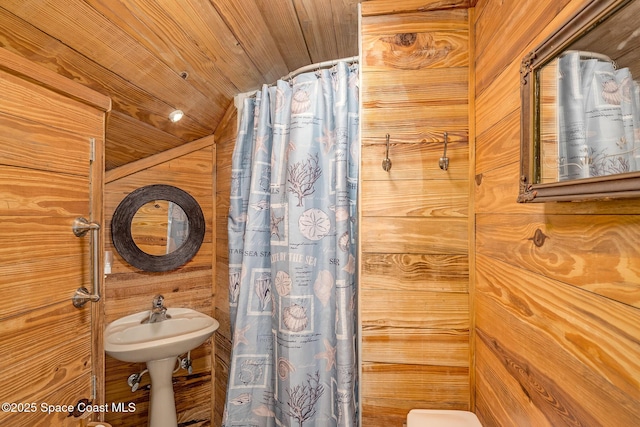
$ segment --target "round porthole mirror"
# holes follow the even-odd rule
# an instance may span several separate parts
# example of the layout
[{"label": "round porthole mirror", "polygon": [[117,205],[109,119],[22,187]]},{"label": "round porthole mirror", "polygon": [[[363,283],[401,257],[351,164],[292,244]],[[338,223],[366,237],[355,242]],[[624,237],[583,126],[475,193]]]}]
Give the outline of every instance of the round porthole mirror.
[{"label": "round porthole mirror", "polygon": [[114,246],[119,254],[131,265],[144,271],[159,272],[174,270],[189,261],[198,251],[204,238],[205,228],[204,216],[200,207],[196,200],[186,192],[174,186],[157,184],[139,188],[125,197],[115,210],[111,224],[111,233]]}]

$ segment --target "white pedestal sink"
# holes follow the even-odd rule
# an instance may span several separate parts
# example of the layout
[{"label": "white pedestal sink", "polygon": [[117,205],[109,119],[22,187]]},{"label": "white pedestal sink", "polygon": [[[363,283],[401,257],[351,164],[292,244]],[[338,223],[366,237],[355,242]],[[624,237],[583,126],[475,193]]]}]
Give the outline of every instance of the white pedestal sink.
[{"label": "white pedestal sink", "polygon": [[177,357],[201,345],[218,329],[219,322],[207,315],[187,308],[169,308],[166,313],[171,318],[155,323],[140,323],[149,317],[149,311],[141,312],[120,318],[107,326],[104,336],[105,352],[112,357],[127,362],[146,363],[151,379],[149,427],[177,427],[177,420],[172,381],[172,374],[176,364]]}]

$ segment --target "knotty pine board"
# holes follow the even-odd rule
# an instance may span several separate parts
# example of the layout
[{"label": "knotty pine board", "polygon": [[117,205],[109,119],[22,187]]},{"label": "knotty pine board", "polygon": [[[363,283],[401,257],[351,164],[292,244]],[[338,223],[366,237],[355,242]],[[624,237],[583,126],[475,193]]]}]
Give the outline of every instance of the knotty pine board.
[{"label": "knotty pine board", "polygon": [[[362,330],[362,409],[364,426],[402,425],[409,410],[416,407],[468,409],[470,400],[469,371],[469,274],[468,251],[469,150],[468,87],[469,37],[467,9],[402,13],[396,14],[376,9],[371,16],[363,16],[361,77],[363,84],[361,198],[360,244],[361,248],[361,267],[359,301]],[[441,170],[437,163],[443,154],[445,130],[449,134],[447,152],[451,164],[448,171]],[[385,155],[387,132],[390,136],[391,171],[382,170],[381,162]],[[364,2],[363,13],[373,6],[374,2]]]},{"label": "knotty pine board", "polygon": [[[520,111],[519,72],[522,57],[553,32],[574,12],[585,5],[586,1],[552,2],[479,0],[476,9],[476,122],[477,136],[474,194],[476,229],[475,309],[476,335],[476,412],[485,426],[634,425],[639,417],[640,385],[637,358],[640,335],[638,327],[640,284],[636,246],[640,202],[636,200],[600,202],[518,204]],[[547,236],[542,247],[535,246],[532,239],[537,229]],[[510,14],[499,14],[499,10],[511,10]],[[512,17],[505,26],[505,15]]]},{"label": "knotty pine board", "polygon": [[[640,415],[638,380],[640,376],[640,364],[637,357],[640,347],[638,340],[640,315],[637,309],[534,273],[479,255],[478,266],[476,322],[479,348],[477,363],[479,371],[485,370],[484,358],[495,357],[502,367],[494,370],[498,374],[493,382],[502,382],[503,391],[509,399],[528,402],[520,425],[539,425],[533,423],[539,410],[552,426],[568,424],[591,425],[633,425]],[[478,408],[482,412],[493,413],[492,406]],[[512,417],[518,406],[506,412]]]},{"label": "knotty pine board", "polygon": [[[640,250],[637,244],[640,239],[640,215],[615,216],[609,215],[506,215],[494,213],[477,215],[476,252],[481,254],[516,265],[527,270],[612,299],[640,309]],[[538,247],[533,243],[537,230],[544,234],[542,245]]]}]

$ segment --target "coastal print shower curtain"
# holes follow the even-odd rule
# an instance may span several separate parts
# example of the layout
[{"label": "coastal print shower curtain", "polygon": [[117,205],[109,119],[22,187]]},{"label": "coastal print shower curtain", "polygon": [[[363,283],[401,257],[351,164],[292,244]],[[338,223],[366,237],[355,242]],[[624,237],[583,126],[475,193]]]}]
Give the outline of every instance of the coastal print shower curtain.
[{"label": "coastal print shower curtain", "polygon": [[560,163],[559,180],[575,179],[602,176],[640,170],[640,86],[632,77],[628,68],[616,69],[611,61],[588,57],[590,53],[573,51],[563,55],[559,60],[558,96],[559,154]]},{"label": "coastal print shower curtain", "polygon": [[229,244],[229,288],[232,352],[223,426],[276,426],[321,427],[357,425],[357,322],[356,291],[357,189],[359,156],[358,117],[358,67],[341,62],[332,68],[299,75],[292,82],[280,81],[273,87],[264,86],[255,98],[245,99],[232,164],[231,202],[228,222]]}]

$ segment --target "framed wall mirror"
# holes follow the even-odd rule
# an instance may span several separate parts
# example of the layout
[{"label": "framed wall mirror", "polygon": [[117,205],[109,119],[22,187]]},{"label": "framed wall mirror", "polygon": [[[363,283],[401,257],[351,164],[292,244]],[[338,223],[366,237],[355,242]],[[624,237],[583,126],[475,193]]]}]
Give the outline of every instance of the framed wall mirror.
[{"label": "framed wall mirror", "polygon": [[114,213],[111,224],[112,241],[118,253],[131,265],[144,271],[159,272],[174,270],[189,261],[198,251],[204,239],[205,225],[203,213],[197,201],[185,191],[173,186],[157,184],[142,187],[130,193],[120,203]]},{"label": "framed wall mirror", "polygon": [[640,28],[637,23],[640,12],[640,0],[593,0],[564,25],[524,58],[521,65],[522,124],[521,129],[521,172],[518,202],[534,202],[599,200],[640,197]]}]

